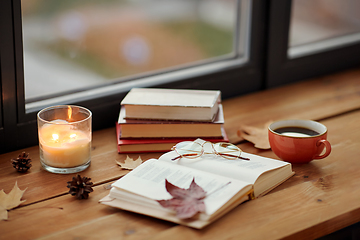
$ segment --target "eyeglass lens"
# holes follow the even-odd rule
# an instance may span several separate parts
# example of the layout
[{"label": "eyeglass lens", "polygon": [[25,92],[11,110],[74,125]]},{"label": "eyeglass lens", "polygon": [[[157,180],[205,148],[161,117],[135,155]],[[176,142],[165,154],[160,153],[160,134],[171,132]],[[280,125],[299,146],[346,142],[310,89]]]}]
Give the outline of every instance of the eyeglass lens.
[{"label": "eyeglass lens", "polygon": [[182,156],[189,158],[195,158],[201,155],[202,155],[203,150],[202,146],[198,143],[189,141],[183,141],[185,142],[181,142],[176,145],[176,152]]},{"label": "eyeglass lens", "polygon": [[230,159],[234,159],[239,157],[241,152],[239,148],[236,146],[230,143],[225,143],[221,142],[223,143],[217,143],[213,144],[213,147],[216,152],[226,158]]}]

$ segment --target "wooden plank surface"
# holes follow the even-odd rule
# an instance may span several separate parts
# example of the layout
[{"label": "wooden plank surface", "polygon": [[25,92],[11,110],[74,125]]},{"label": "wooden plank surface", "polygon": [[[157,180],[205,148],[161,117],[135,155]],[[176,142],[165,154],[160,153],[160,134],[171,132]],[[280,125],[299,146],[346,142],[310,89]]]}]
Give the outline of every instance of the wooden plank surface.
[{"label": "wooden plank surface", "polygon": [[[127,236],[133,239],[146,239],[150,236],[155,239],[184,239],[184,235],[190,239],[275,239],[286,237],[290,239],[310,239],[319,237],[326,233],[330,233],[341,228],[360,221],[360,161],[358,161],[360,139],[360,126],[357,121],[360,117],[360,110],[338,117],[322,121],[329,128],[329,140],[332,144],[332,153],[328,158],[313,161],[309,164],[294,165],[295,176],[263,197],[243,204],[239,206],[219,220],[201,231],[182,226],[177,226],[171,223],[119,210],[99,204],[98,200],[108,193],[107,183],[96,187],[89,200],[78,201],[69,194],[46,201],[10,211],[9,215],[10,221],[0,223],[0,232],[5,232],[4,239],[20,239],[44,237],[46,239],[67,239],[75,237],[84,238],[89,235],[94,238],[122,236]],[[248,152],[260,154],[247,143],[239,146]],[[262,151],[260,155],[277,158],[271,151]],[[25,220],[30,223],[18,228]],[[345,142],[342,136],[346,136]]]},{"label": "wooden plank surface", "polygon": [[[322,160],[315,160],[308,164],[293,165],[295,176],[263,197],[241,205],[206,229],[199,231],[182,226],[178,226],[159,233],[154,239],[181,239],[185,236],[189,239],[275,239],[283,238],[296,239],[314,239],[360,221],[360,163],[359,158],[360,152],[359,148],[360,144],[360,110],[322,122],[329,128],[329,140],[332,144],[332,152],[329,157]],[[274,154],[270,151],[262,151],[261,155],[275,158]],[[239,145],[246,151],[251,152],[250,147]]]},{"label": "wooden plank surface", "polygon": [[[242,141],[236,133],[241,123],[259,127],[269,120],[274,120],[282,118],[296,118],[319,119],[328,127],[329,133],[328,137],[333,147],[332,153],[326,159],[314,161],[308,164],[294,165],[295,176],[265,196],[241,205],[219,220],[200,231],[144,216],[115,209],[99,204],[98,200],[108,193],[107,186],[114,180],[127,173],[115,164],[115,160],[123,161],[127,156],[116,152],[115,127],[93,133],[92,166],[80,174],[84,176],[91,177],[96,186],[89,199],[80,201],[67,194],[67,183],[76,174],[66,175],[52,174],[40,169],[38,146],[0,155],[0,189],[9,192],[17,180],[20,189],[28,188],[22,198],[27,200],[19,208],[9,211],[9,221],[0,221],[0,239],[71,239],[75,238],[98,239],[126,238],[135,239],[240,239],[271,239],[286,238],[293,239],[316,238],[360,221],[360,163],[359,159],[360,151],[360,71],[355,70],[344,73],[282,87],[231,99],[224,101],[225,127],[232,142]],[[15,171],[9,161],[23,151],[29,152],[34,165],[28,173],[22,174]],[[241,142],[240,147],[244,151],[268,157],[277,158],[271,150],[261,150],[254,148],[252,143]],[[157,158],[161,154],[141,154],[141,159]],[[137,158],[139,154],[131,154],[130,157]]]},{"label": "wooden plank surface", "polygon": [[350,71],[290,85],[242,96],[225,101],[224,106],[225,124],[225,128],[231,142],[236,143],[243,139],[236,134],[241,125],[249,125],[262,127],[264,123],[281,119],[304,119],[319,120],[356,109],[360,109],[360,103],[359,99],[360,93],[360,69]]},{"label": "wooden plank surface", "polygon": [[[62,195],[68,192],[67,183],[77,174],[72,174],[66,175],[49,173],[41,168],[38,148],[37,146],[1,155],[0,160],[0,189],[4,189],[5,192],[10,192],[16,180],[20,189],[28,188],[24,195],[27,204]],[[127,170],[121,170],[115,162],[115,160],[122,162],[129,155],[117,153],[116,142],[115,128],[110,128],[93,133],[92,149],[91,156],[92,154],[91,166],[80,174],[91,178],[93,183],[96,185],[116,179],[127,173]],[[10,159],[18,157],[16,156],[23,151],[27,152],[32,160],[32,168],[26,173],[18,173],[12,166]],[[152,158],[157,158],[161,155],[158,153],[141,154],[141,159],[146,160]],[[129,154],[130,157],[137,159],[140,154]]]},{"label": "wooden plank surface", "polygon": [[[50,239],[67,239],[63,237],[68,236],[67,232],[76,233],[72,236],[83,237],[87,239],[96,237],[99,239],[107,239],[108,231],[109,228],[116,230],[119,237],[126,235],[134,235],[138,239],[143,239],[148,234],[153,232],[157,233],[174,225],[169,223],[154,219],[149,217],[145,218],[140,217],[136,214],[130,213],[103,205],[97,202],[108,193],[110,188],[105,187],[109,184],[104,184],[100,186],[94,187],[94,191],[89,199],[85,200],[77,200],[69,194],[35,204],[29,205],[9,212],[9,221],[0,223],[0,227],[1,239],[33,239],[46,236]],[[28,224],[23,224],[25,219]],[[85,230],[85,226],[91,226]]]},{"label": "wooden plank surface", "polygon": [[[237,136],[237,131],[242,124],[246,124],[254,126],[262,126],[266,121],[287,118],[320,119],[340,114],[349,111],[360,108],[360,70],[353,70],[348,72],[286,86],[235,98],[224,101],[225,128],[231,142],[236,143],[243,139]],[[18,181],[19,187],[23,189],[34,185],[43,191],[37,191],[30,187],[26,193],[27,204],[67,193],[66,183],[76,174],[68,175],[51,174],[41,169],[40,164],[38,147],[23,149],[30,154],[33,166],[29,172],[24,174],[17,173],[12,167],[10,159],[15,158],[22,150],[0,155],[0,188],[10,192],[15,181]],[[92,178],[95,185],[118,178],[127,172],[122,171],[114,164],[115,160],[122,161],[126,159],[126,155],[116,153],[115,128],[111,128],[93,133],[92,152],[92,163],[90,168],[81,173]],[[143,160],[157,158],[161,154],[140,154]],[[138,158],[139,154],[132,154],[131,157]]]}]

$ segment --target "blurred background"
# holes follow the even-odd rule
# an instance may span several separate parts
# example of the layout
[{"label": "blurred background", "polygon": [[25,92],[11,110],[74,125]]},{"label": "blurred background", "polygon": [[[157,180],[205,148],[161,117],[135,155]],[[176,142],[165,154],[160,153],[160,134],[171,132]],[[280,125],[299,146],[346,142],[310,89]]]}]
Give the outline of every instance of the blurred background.
[{"label": "blurred background", "polygon": [[232,53],[236,15],[236,0],[123,0],[22,0],[25,85],[25,93],[26,99],[47,95],[117,80],[127,76],[187,65],[192,63],[225,55]]},{"label": "blurred background", "polygon": [[[185,67],[223,57],[230,57],[235,55],[238,26],[237,16],[240,12],[236,0],[69,0],[22,0],[22,15],[24,58],[25,96],[26,101],[53,95],[58,95],[67,91],[76,91],[110,82],[121,81],[127,77]],[[292,7],[288,48],[291,55],[291,49],[360,32],[360,0],[292,0]]]}]

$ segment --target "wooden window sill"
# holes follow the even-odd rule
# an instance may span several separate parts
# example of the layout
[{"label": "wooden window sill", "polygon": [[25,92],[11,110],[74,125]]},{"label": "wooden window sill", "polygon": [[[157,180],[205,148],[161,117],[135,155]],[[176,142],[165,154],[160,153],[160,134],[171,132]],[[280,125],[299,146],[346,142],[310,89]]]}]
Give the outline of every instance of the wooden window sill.
[{"label": "wooden window sill", "polygon": [[[39,159],[39,150],[37,146],[0,155],[0,188],[9,193],[16,181],[21,190],[27,188],[23,197],[26,201],[21,206],[9,212],[9,221],[0,221],[1,236],[5,239],[30,239],[42,237],[46,239],[62,239],[79,237],[90,238],[119,238],[129,236],[138,239],[143,238],[170,239],[216,239],[239,238],[244,239],[317,238],[360,221],[360,174],[359,148],[360,138],[360,70],[352,70],[346,72],[238,97],[224,101],[225,128],[231,142],[237,144],[244,151],[272,158],[277,158],[271,150],[261,150],[254,148],[253,144],[245,141],[237,135],[237,131],[242,124],[260,127],[270,120],[299,118],[317,120],[326,125],[328,129],[328,139],[332,145],[332,152],[329,157],[306,164],[293,166],[296,175],[262,198],[241,205],[203,230],[196,230],[155,219],[107,207],[97,202],[108,193],[108,185],[128,172],[116,166],[115,160],[124,161],[127,155],[117,153],[115,127],[99,131],[93,133],[91,166],[80,174],[91,178],[95,185],[94,190],[89,199],[79,201],[68,194],[67,182],[76,174],[66,175],[52,174],[41,169]],[[33,167],[26,173],[17,173],[9,161],[23,151],[29,153]],[[159,153],[140,154],[144,160],[160,157]],[[139,154],[128,155],[136,160]]]}]

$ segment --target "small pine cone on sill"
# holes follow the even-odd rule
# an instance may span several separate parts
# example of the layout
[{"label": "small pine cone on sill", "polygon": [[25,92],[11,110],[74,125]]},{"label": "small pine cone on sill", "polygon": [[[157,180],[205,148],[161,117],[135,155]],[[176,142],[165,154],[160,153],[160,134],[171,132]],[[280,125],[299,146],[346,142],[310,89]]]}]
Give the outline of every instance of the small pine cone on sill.
[{"label": "small pine cone on sill", "polygon": [[23,153],[19,154],[17,158],[13,159],[11,159],[12,164],[15,169],[19,172],[25,172],[29,170],[27,169],[30,169],[32,165],[31,163],[31,159],[28,157],[29,155],[28,153],[22,152]]},{"label": "small pine cone on sill", "polygon": [[93,190],[92,188],[93,184],[94,183],[90,182],[91,178],[83,177],[79,176],[81,175],[76,175],[78,176],[72,178],[72,181],[67,182],[68,185],[66,186],[70,189],[69,192],[70,194],[80,200],[82,199],[86,199],[89,197],[89,193],[94,191]]}]

